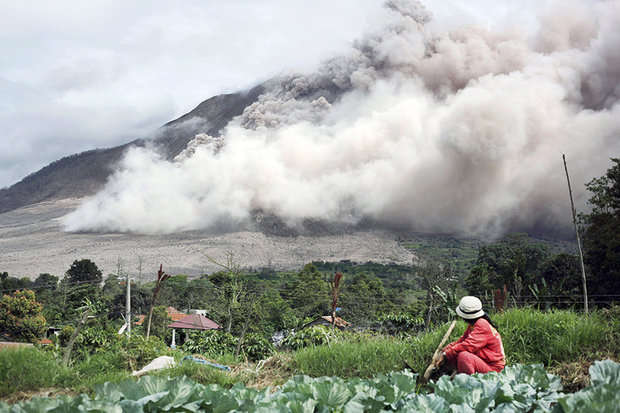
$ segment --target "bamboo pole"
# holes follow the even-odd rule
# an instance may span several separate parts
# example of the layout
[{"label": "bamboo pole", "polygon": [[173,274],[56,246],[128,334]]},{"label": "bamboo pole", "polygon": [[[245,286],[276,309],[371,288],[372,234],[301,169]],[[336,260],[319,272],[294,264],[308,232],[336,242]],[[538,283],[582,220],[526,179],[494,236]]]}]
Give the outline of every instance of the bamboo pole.
[{"label": "bamboo pole", "polygon": [[433,355],[431,363],[426,370],[423,376],[424,381],[428,380],[434,367],[435,359],[441,354],[441,350],[449,337],[457,321],[453,320],[444,336],[443,337],[439,345],[435,351]]},{"label": "bamboo pole", "polygon": [[573,221],[575,233],[577,241],[580,260],[581,269],[582,273],[582,281],[584,300],[584,312],[588,314],[588,299],[586,279],[585,267],[583,259],[583,254],[576,219],[576,213],[573,200],[572,192],[565,154],[562,153],[562,156],[567,179]]}]

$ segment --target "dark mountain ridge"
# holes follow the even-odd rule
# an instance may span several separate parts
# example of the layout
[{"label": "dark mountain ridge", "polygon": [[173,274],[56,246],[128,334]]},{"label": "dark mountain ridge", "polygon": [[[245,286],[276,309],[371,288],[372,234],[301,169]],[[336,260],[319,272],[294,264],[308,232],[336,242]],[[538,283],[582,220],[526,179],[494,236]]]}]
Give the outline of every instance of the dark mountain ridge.
[{"label": "dark mountain ridge", "polygon": [[[114,166],[120,160],[127,149],[132,146],[144,146],[148,140],[139,139],[116,147],[91,150],[68,156],[53,162],[38,171],[31,174],[12,186],[0,190],[0,214],[25,206],[51,200],[83,197],[92,195],[101,189],[114,170]],[[263,83],[247,92],[218,95],[205,100],[190,112],[164,125],[154,134],[155,138],[151,142],[155,143],[167,158],[171,159],[182,151],[190,140],[198,133],[205,133],[212,136],[218,136],[223,128],[235,117],[242,114],[246,107],[256,101],[265,88]]]}]

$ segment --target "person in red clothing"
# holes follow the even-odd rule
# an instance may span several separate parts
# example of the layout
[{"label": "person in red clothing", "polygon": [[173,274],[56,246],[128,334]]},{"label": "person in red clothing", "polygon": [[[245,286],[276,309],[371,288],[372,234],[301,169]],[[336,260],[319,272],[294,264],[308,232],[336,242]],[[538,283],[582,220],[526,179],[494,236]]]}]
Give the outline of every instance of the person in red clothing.
[{"label": "person in red clothing", "polygon": [[469,324],[464,334],[456,341],[449,344],[443,348],[443,353],[435,363],[437,368],[444,362],[455,365],[458,373],[472,374],[493,371],[499,372],[505,367],[506,361],[501,336],[488,316],[482,309],[482,303],[477,297],[467,296],[462,298],[456,310],[457,314]]}]

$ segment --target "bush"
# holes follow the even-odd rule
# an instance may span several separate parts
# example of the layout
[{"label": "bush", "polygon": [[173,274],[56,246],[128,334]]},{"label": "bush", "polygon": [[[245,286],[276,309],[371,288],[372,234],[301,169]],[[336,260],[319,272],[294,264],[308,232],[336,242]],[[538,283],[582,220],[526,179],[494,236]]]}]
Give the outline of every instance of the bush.
[{"label": "bush", "polygon": [[377,320],[378,322],[378,326],[382,332],[393,335],[400,334],[410,334],[421,331],[425,325],[423,317],[418,317],[405,313],[386,313],[378,316]]},{"label": "bush", "polygon": [[188,339],[181,347],[182,350],[192,353],[214,356],[220,356],[226,354],[234,354],[238,339],[231,334],[223,332],[219,330],[206,330],[208,331],[195,332],[191,332]]},{"label": "bush", "polygon": [[65,347],[68,345],[70,338],[74,331],[74,327],[67,325],[62,328],[58,335],[59,345],[63,347]]},{"label": "bush", "polygon": [[272,343],[271,343],[261,335],[254,333],[249,333],[244,336],[241,348],[246,357],[251,361],[255,361],[264,359],[269,357],[274,351],[274,347]]},{"label": "bush", "polygon": [[299,350],[311,346],[327,345],[333,342],[336,342],[344,338],[346,334],[337,329],[333,329],[323,326],[315,326],[313,327],[305,328],[288,336],[282,341],[281,345],[286,348],[293,350]]}]

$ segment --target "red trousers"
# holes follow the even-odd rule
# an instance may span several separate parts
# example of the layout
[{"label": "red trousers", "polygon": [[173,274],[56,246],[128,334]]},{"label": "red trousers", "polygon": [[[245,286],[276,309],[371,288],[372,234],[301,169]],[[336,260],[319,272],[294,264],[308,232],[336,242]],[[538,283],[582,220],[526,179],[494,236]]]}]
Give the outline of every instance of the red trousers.
[{"label": "red trousers", "polygon": [[458,353],[457,360],[457,373],[465,373],[470,375],[476,373],[486,373],[492,371],[498,371],[497,368],[493,368],[479,357],[473,354],[466,351],[461,351],[463,352]]}]

